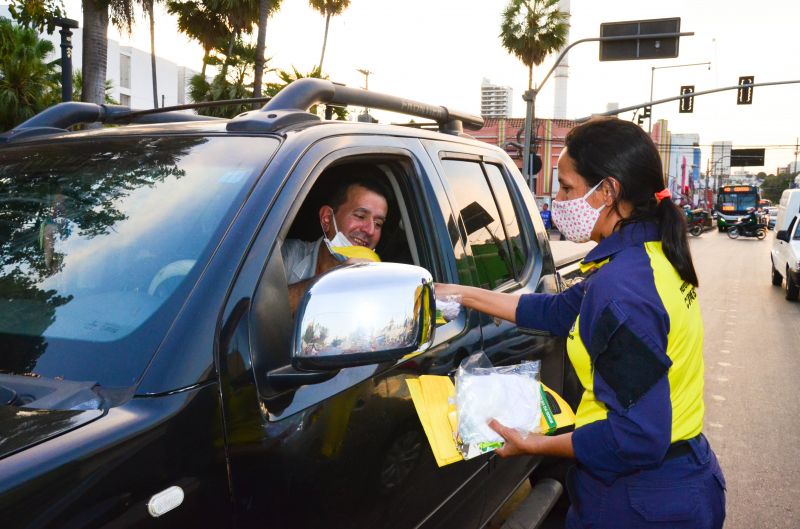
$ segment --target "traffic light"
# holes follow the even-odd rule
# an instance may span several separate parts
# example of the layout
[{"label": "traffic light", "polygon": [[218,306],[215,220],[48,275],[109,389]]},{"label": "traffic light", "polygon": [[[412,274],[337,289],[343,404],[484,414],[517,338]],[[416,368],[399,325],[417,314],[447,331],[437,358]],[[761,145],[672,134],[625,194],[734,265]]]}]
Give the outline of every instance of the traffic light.
[{"label": "traffic light", "polygon": [[637,125],[642,125],[645,119],[647,119],[651,117],[651,108],[650,106],[646,106],[642,108],[642,113],[638,116],[637,121]]},{"label": "traffic light", "polygon": [[[679,113],[693,113],[693,96],[689,97],[685,97],[679,100]],[[694,92],[694,85],[685,85],[680,87],[680,95],[693,94]]]},{"label": "traffic light", "polygon": [[739,82],[740,88],[737,91],[737,104],[752,104],[753,92],[753,86],[745,87],[741,87],[743,85],[752,85],[754,82],[754,76],[743,76],[739,78]]}]

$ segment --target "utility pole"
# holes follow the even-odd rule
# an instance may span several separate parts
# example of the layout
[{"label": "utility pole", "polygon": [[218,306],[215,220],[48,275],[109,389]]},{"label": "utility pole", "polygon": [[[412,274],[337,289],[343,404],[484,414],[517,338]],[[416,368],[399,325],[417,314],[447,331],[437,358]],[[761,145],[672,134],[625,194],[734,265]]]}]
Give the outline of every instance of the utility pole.
[{"label": "utility pole", "polygon": [[[661,66],[659,67],[655,66],[651,67],[650,95],[649,101],[652,101],[653,99],[654,73],[656,69],[661,69],[674,68],[695,66],[704,65],[708,65],[708,69],[710,70],[711,61],[695,63],[688,64],[676,65]],[[652,129],[652,110],[648,120],[648,133],[651,133]]]},{"label": "utility pole", "polygon": [[[365,79],[365,85],[364,89],[368,91],[369,89],[369,75],[373,73],[369,69],[365,68],[361,68],[363,69],[357,69],[357,71],[363,75],[364,75]],[[369,108],[365,107],[364,112],[364,114],[369,114]]]},{"label": "utility pole", "polygon": [[798,147],[800,147],[800,138],[796,138],[796,147],[794,152],[795,158],[793,168],[792,168],[795,173],[798,171],[797,167]]}]

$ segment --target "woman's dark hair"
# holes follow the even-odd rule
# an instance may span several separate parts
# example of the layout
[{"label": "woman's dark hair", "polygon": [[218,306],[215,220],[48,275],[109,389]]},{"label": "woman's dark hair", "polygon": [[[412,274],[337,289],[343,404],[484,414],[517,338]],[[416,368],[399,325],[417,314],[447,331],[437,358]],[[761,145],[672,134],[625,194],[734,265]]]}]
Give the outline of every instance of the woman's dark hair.
[{"label": "woman's dark hair", "polygon": [[570,130],[565,139],[565,145],[578,173],[593,187],[606,178],[611,176],[620,183],[620,191],[611,208],[619,214],[619,202],[624,201],[632,205],[633,209],[630,216],[621,220],[619,227],[636,222],[653,222],[659,226],[663,251],[682,279],[698,287],[698,282],[687,240],[687,227],[684,213],[669,198],[657,199],[655,194],[665,189],[661,159],[653,141],[638,125],[612,117],[603,117],[592,119]]}]

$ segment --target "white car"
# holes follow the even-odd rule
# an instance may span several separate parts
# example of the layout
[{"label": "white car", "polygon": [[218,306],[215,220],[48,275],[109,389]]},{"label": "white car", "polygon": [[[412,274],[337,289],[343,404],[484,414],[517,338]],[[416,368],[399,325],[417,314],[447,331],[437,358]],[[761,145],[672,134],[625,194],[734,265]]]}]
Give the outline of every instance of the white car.
[{"label": "white car", "polygon": [[771,252],[772,268],[772,285],[784,285],[786,300],[797,300],[800,293],[800,214],[797,214],[791,221],[787,229],[777,231]]}]

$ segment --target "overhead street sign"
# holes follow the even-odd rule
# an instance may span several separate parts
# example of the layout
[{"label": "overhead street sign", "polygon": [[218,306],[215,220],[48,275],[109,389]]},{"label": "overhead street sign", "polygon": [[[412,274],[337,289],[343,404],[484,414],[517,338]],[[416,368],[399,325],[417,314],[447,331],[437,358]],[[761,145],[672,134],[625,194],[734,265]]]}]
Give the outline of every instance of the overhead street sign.
[{"label": "overhead street sign", "polygon": [[631,39],[607,41],[600,41],[600,61],[673,58],[678,57],[679,45],[679,36],[663,37],[639,38],[643,35],[672,34],[680,33],[680,18],[671,18],[602,23],[600,29],[600,37],[620,37],[627,36]]},{"label": "overhead street sign", "polygon": [[734,167],[755,166],[763,166],[764,164],[765,148],[751,148],[749,149],[731,149],[730,162],[730,166]]}]

